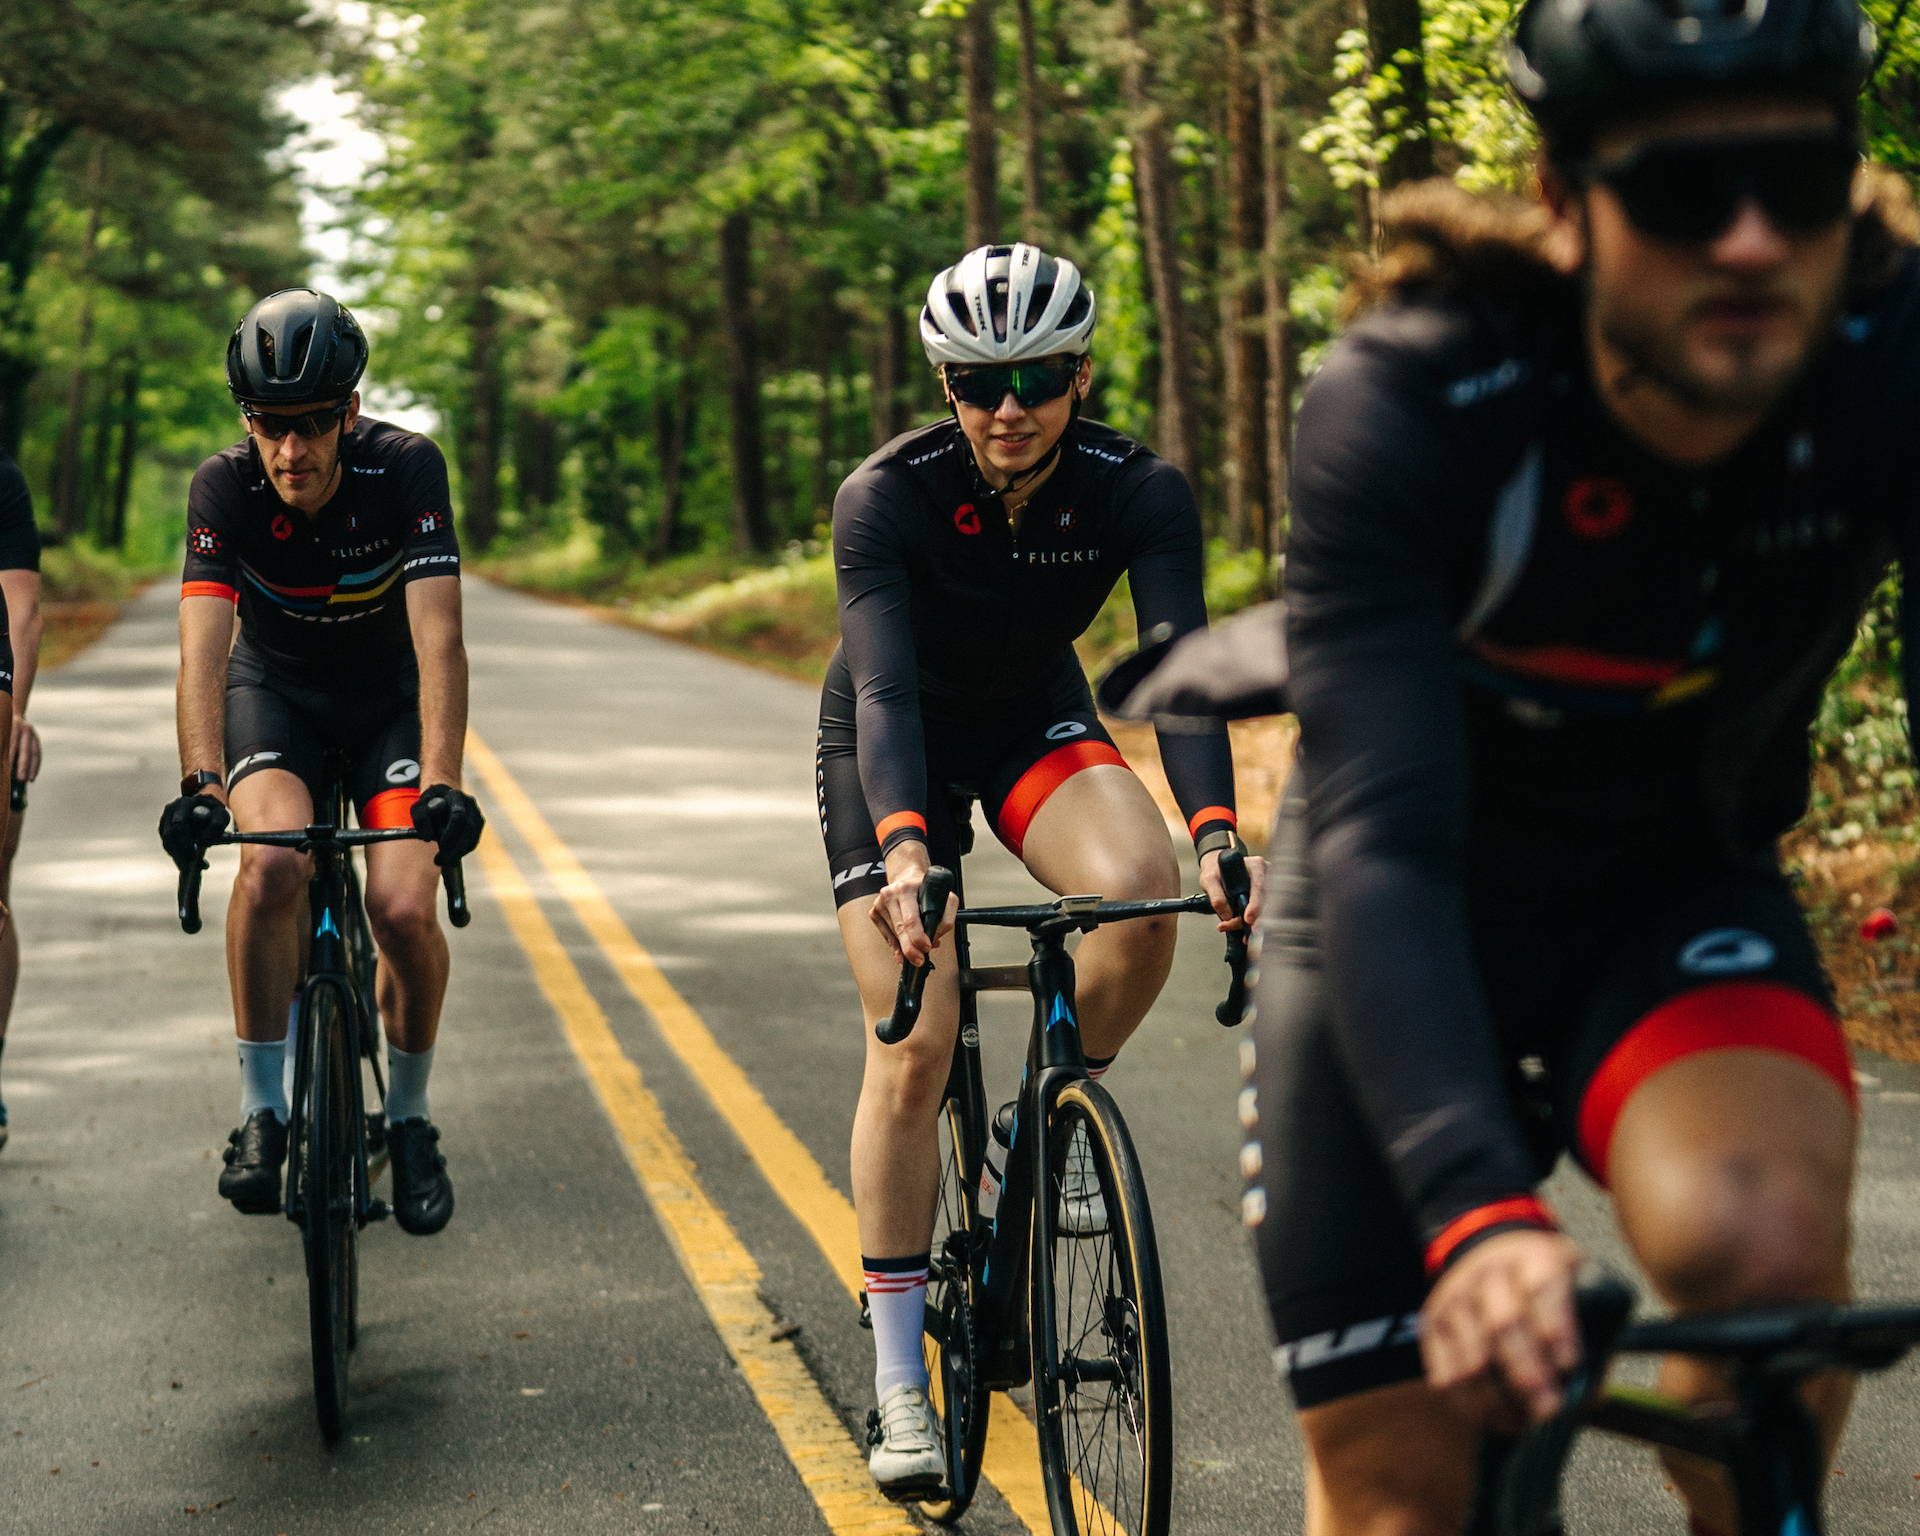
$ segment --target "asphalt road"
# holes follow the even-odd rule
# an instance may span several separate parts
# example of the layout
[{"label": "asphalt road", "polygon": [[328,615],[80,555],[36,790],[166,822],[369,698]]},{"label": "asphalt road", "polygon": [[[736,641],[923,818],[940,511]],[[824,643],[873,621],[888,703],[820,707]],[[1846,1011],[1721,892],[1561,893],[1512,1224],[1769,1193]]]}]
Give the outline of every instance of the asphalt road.
[{"label": "asphalt road", "polygon": [[[34,708],[48,745],[14,893],[29,957],[3,1080],[15,1127],[0,1173],[0,1532],[135,1533],[198,1528],[247,1532],[889,1532],[912,1527],[862,1494],[852,1433],[870,1397],[870,1352],[848,1292],[846,1137],[862,1048],[819,855],[810,762],[815,699],[808,688],[475,583],[469,593],[478,788],[494,820],[494,852],[473,868],[474,926],[455,937],[455,977],[432,1093],[460,1203],[448,1232],[424,1241],[378,1226],[363,1240],[363,1322],[348,1443],[325,1452],[312,1424],[298,1235],[282,1220],[235,1216],[213,1190],[238,1094],[218,933],[225,864],[207,882],[208,932],[180,935],[152,825],[172,786],[173,597],[154,590],[95,649],[43,681]],[[1220,966],[1206,925],[1194,920],[1172,986],[1108,1083],[1130,1112],[1154,1198],[1173,1313],[1177,1440],[1176,1530],[1207,1536],[1299,1530],[1299,1459],[1268,1351],[1237,1207],[1234,1037],[1210,1022]],[[1862,1294],[1920,1294],[1920,1072],[1871,1061],[1859,1228]],[[1835,1530],[1906,1536],[1920,1517],[1920,1402],[1912,1371],[1867,1386],[1834,1482]],[[1680,1522],[1637,1453],[1585,1451],[1572,1499],[1578,1533],[1678,1531]],[[1016,1418],[994,1430],[1008,1496],[987,1492],[963,1528],[990,1536],[1030,1530],[1031,1438]],[[975,899],[1017,898],[1025,877],[996,849],[971,867]],[[1599,1247],[1612,1241],[1599,1200],[1568,1179],[1556,1199]],[[1024,1023],[1010,1007],[989,1032],[990,1066],[1011,1085]]]}]

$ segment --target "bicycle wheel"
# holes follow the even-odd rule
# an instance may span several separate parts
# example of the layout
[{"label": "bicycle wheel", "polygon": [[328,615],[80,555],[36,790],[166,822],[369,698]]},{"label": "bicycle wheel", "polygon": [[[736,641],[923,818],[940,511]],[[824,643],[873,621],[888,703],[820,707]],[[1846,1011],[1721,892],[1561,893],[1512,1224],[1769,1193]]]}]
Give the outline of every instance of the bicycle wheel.
[{"label": "bicycle wheel", "polygon": [[[1171,1405],[1166,1319],[1155,1240],[1144,1182],[1126,1126],[1109,1094],[1096,1083],[1081,1079],[1063,1088],[1048,1121],[1050,1190],[1035,1205],[1031,1297],[1036,1417],[1045,1484],[1055,1536],[1164,1536],[1170,1519]],[[1107,1215],[1098,1230],[1063,1231],[1058,1215],[1071,1143],[1082,1134]]]},{"label": "bicycle wheel", "polygon": [[987,1428],[988,1394],[980,1384],[972,1233],[977,1195],[973,1171],[979,1164],[967,1151],[979,1145],[985,1127],[969,1121],[961,1096],[948,1097],[940,1121],[940,1179],[928,1283],[923,1349],[930,1380],[929,1399],[941,1425],[948,1479],[940,1497],[919,1502],[920,1511],[936,1522],[953,1523],[967,1510],[977,1487]]},{"label": "bicycle wheel", "polygon": [[345,1428],[349,1352],[353,1343],[357,1313],[356,1114],[353,1075],[358,1069],[352,1022],[338,987],[324,983],[308,987],[302,1006],[301,1037],[307,1056],[307,1101],[297,1119],[304,1126],[305,1144],[301,1161],[303,1228],[316,1411],[323,1438],[330,1445],[338,1441]]}]

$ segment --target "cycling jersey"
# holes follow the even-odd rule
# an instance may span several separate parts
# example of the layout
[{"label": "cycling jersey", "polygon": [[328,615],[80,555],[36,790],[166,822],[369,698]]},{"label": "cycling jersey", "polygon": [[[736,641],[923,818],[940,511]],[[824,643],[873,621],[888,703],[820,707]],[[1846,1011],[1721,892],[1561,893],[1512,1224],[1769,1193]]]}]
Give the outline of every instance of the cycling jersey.
[{"label": "cycling jersey", "polygon": [[182,596],[216,595],[238,602],[241,627],[266,666],[295,680],[342,688],[391,670],[411,679],[414,663],[404,597],[406,583],[426,577],[459,574],[459,560],[445,462],[429,438],[363,416],[346,436],[341,455],[341,481],[330,501],[312,516],[282,502],[261,466],[251,437],[205,460],[192,481]]},{"label": "cycling jersey", "polygon": [[[1066,429],[1057,466],[1012,525],[999,495],[983,482],[965,436],[952,420],[924,427],[887,443],[847,479],[836,498],[833,528],[844,664],[853,696],[859,780],[882,853],[907,836],[926,839],[930,795],[946,770],[927,761],[928,725],[952,731],[1045,728],[1071,694],[1074,709],[1091,710],[1073,647],[1123,574],[1129,578],[1140,630],[1190,631],[1205,626],[1200,523],[1190,489],[1178,470],[1110,427],[1080,419]],[[1231,758],[1223,727],[1197,734],[1160,737],[1167,774],[1193,837],[1234,825]]]},{"label": "cycling jersey", "polygon": [[38,570],[40,566],[40,543],[28,485],[19,466],[0,450],[0,570]]},{"label": "cycling jersey", "polygon": [[[1609,909],[1632,911],[1684,872],[1767,868],[1775,841],[1805,809],[1809,725],[1867,599],[1896,554],[1914,550],[1920,386],[1920,259],[1909,249],[1888,282],[1850,302],[1804,380],[1744,445],[1713,465],[1689,469],[1654,456],[1613,421],[1592,387],[1573,282],[1546,283],[1537,302],[1433,288],[1378,308],[1335,347],[1303,403],[1296,451],[1285,636],[1301,733],[1307,875],[1313,885],[1338,1081],[1325,1091],[1351,1094],[1426,1244],[1528,1194],[1537,1172],[1508,1087],[1507,1063],[1572,1022],[1549,1008],[1519,1022],[1492,1005],[1489,961],[1517,932],[1539,945]],[[1276,1001],[1305,980],[1303,967],[1275,964],[1266,985]],[[1920,644],[1909,605],[1904,656],[1911,699]]]}]

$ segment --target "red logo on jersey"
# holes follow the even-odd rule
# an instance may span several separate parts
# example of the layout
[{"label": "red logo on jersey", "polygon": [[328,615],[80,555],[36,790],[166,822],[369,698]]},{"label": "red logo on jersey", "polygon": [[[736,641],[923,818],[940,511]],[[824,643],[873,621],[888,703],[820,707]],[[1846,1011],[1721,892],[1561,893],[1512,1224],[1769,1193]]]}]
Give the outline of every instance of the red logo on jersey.
[{"label": "red logo on jersey", "polygon": [[976,535],[980,533],[982,525],[975,504],[967,503],[958,507],[953,514],[952,520],[955,528],[963,535]]},{"label": "red logo on jersey", "polygon": [[220,549],[220,541],[216,532],[210,528],[201,526],[190,529],[189,546],[192,552],[207,557],[217,556]]},{"label": "red logo on jersey", "polygon": [[1634,509],[1631,493],[1621,481],[1608,477],[1582,477],[1569,486],[1563,510],[1569,527],[1580,537],[1596,540],[1612,538],[1624,531],[1633,519]]},{"label": "red logo on jersey", "polygon": [[287,541],[293,534],[293,525],[290,519],[284,514],[276,514],[273,518],[270,525],[270,531],[273,538],[278,541]]}]

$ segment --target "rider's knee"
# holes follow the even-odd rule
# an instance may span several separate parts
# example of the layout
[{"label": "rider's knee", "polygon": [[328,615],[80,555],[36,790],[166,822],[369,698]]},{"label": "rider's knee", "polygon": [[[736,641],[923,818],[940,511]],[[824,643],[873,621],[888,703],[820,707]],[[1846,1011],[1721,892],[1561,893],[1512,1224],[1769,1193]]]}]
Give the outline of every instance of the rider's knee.
[{"label": "rider's knee", "polygon": [[258,846],[244,847],[234,890],[234,901],[247,910],[263,913],[284,913],[294,908],[303,896],[309,875],[309,864],[306,856],[292,849]]},{"label": "rider's knee", "polygon": [[[950,1038],[943,1043],[922,1039],[920,1031],[903,1042],[878,1053],[869,1069],[870,1090],[876,1090],[886,1112],[897,1119],[919,1121],[929,1119],[937,1112],[950,1072],[953,1052]],[[937,1032],[925,1031],[929,1037]]]},{"label": "rider's knee", "polygon": [[1846,1293],[1849,1231],[1846,1182],[1809,1165],[1744,1156],[1729,1156],[1667,1171],[1655,1199],[1638,1201],[1642,1213],[1632,1231],[1638,1256],[1664,1297],[1681,1310],[1710,1310],[1840,1297]]},{"label": "rider's knee", "polygon": [[1309,1437],[1312,1448],[1309,1528],[1317,1536],[1456,1536],[1466,1525],[1472,1499],[1475,1462],[1470,1438],[1451,1424],[1428,1424],[1391,1414],[1376,1426],[1355,1422],[1335,1410],[1346,1423],[1330,1435],[1325,1419]]},{"label": "rider's knee", "polygon": [[424,894],[411,890],[369,890],[366,894],[366,913],[370,930],[377,945],[386,952],[404,951],[431,942],[438,929],[433,888],[429,887]]}]

